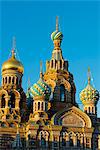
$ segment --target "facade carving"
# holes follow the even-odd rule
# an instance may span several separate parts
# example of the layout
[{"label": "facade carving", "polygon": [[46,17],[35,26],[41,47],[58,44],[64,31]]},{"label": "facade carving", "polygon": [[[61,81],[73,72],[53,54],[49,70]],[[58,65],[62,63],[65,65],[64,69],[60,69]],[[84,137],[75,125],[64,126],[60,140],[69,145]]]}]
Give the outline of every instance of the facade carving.
[{"label": "facade carving", "polygon": [[21,62],[16,59],[15,54],[16,48],[12,48],[12,56],[8,60],[3,63],[1,71],[2,73],[2,78],[0,90],[0,150],[16,150],[20,149],[27,150],[69,150],[73,149],[78,150],[88,149],[93,150],[100,150],[100,118],[97,118],[97,103],[99,99],[99,92],[91,85],[91,81],[90,70],[88,70],[88,83],[86,87],[80,94],[80,98],[82,102],[84,107],[83,112],[79,107],[76,101],[75,97],[76,89],[73,76],[69,71],[68,65],[68,61],[65,61],[63,57],[61,47],[61,43],[63,38],[63,34],[59,31],[58,24],[58,19],[56,19],[56,30],[51,34],[51,38],[53,41],[54,47],[51,59],[46,61],[46,71],[44,74],[42,71],[42,63],[41,66],[40,73],[40,77],[38,81],[32,86],[28,88],[27,93],[25,94],[22,87],[22,77],[24,72],[24,68]]}]

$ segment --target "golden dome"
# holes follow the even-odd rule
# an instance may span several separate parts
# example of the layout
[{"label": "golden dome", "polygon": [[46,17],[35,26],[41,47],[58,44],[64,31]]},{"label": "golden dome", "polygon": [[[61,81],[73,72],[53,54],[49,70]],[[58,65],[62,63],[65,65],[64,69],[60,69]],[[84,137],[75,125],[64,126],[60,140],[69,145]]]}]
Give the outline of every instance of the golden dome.
[{"label": "golden dome", "polygon": [[24,68],[21,62],[16,59],[15,57],[14,50],[12,50],[12,57],[3,63],[1,71],[3,71],[11,69],[15,70],[21,73],[25,72],[24,71]]}]

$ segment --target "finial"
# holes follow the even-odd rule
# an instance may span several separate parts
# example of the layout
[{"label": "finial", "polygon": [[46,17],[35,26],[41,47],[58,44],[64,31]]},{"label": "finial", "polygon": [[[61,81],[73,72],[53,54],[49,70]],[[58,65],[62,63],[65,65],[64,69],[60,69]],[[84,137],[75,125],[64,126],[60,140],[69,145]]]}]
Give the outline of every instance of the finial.
[{"label": "finial", "polygon": [[16,39],[17,38],[13,37],[12,42],[12,57],[15,57],[15,53],[16,45]]},{"label": "finial", "polygon": [[59,28],[58,21],[58,16],[56,16],[56,31],[58,31],[58,26]]},{"label": "finial", "polygon": [[42,66],[42,61],[40,61],[40,78],[43,79],[43,76],[42,69],[43,71]]},{"label": "finial", "polygon": [[89,66],[88,68],[88,84],[90,84],[91,79],[90,68]]}]

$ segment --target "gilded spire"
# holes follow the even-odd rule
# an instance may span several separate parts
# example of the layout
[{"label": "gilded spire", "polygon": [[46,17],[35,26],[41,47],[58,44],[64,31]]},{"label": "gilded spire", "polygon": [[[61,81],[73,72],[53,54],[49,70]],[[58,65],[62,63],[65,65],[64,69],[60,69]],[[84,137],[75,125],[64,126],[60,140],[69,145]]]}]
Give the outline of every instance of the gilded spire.
[{"label": "gilded spire", "polygon": [[58,16],[56,16],[56,31],[60,30],[59,29],[58,18]]},{"label": "gilded spire", "polygon": [[40,61],[40,78],[43,79],[43,70],[42,65],[42,61]]},{"label": "gilded spire", "polygon": [[13,37],[12,42],[12,57],[15,58],[15,54],[16,44],[16,39],[17,38]]},{"label": "gilded spire", "polygon": [[90,67],[88,67],[88,84],[90,84],[91,78]]}]

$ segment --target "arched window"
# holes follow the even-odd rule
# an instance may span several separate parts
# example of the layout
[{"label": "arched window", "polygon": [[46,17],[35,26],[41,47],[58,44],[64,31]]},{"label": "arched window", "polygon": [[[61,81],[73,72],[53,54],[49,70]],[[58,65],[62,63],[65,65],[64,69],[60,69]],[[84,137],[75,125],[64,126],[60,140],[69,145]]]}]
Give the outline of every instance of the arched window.
[{"label": "arched window", "polygon": [[64,85],[60,85],[60,101],[64,102],[65,96],[65,89]]},{"label": "arched window", "polygon": [[38,110],[40,110],[40,102],[38,102]]},{"label": "arched window", "polygon": [[3,93],[1,100],[1,108],[5,108],[5,95]]},{"label": "arched window", "polygon": [[41,146],[45,147],[46,145],[46,141],[44,137],[42,135],[41,140]]},{"label": "arched window", "polygon": [[13,93],[11,93],[10,99],[8,103],[8,106],[11,108],[15,108],[15,94]]}]

